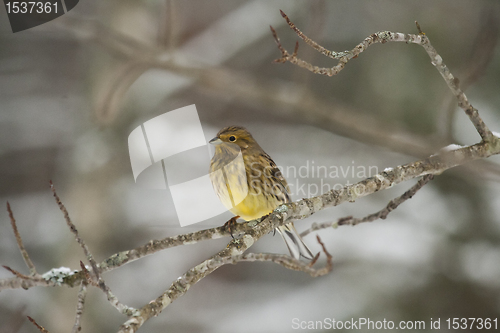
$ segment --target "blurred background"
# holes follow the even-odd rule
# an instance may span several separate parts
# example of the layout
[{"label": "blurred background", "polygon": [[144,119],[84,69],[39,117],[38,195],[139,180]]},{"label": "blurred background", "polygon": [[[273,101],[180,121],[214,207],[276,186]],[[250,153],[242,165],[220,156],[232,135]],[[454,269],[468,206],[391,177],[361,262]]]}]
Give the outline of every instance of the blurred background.
[{"label": "blurred background", "polygon": [[[134,183],[126,141],[131,131],[145,121],[179,107],[196,104],[207,141],[226,125],[244,125],[285,172],[295,200],[363,179],[381,170],[423,158],[450,144],[471,145],[481,140],[420,46],[395,43],[372,46],[335,77],[322,77],[290,64],[272,63],[280,55],[268,26],[275,27],[285,48],[292,52],[297,36],[289,29],[279,12],[281,8],[305,34],[332,51],[350,50],[370,34],[384,30],[415,34],[417,20],[490,128],[500,133],[500,55],[499,38],[500,2],[491,0],[396,1],[158,0],[82,0],[71,12],[46,24],[13,35],[5,11],[0,9],[0,202],[10,202],[29,253],[40,273],[61,265],[77,270],[84,255],[70,233],[48,187],[52,179],[76,226],[99,262],[111,255],[165,237],[222,224],[232,215],[227,213],[200,224],[180,228],[170,192],[143,188]],[[357,226],[319,231],[335,262],[331,274],[316,279],[271,263],[245,263],[221,268],[197,284],[142,328],[141,332],[291,332],[292,320],[359,319],[426,322],[425,332],[430,330],[430,320],[441,319],[441,330],[446,331],[446,318],[500,318],[500,158],[496,156],[444,172],[385,220]],[[168,249],[103,275],[120,301],[138,308],[160,295],[176,278],[225,246],[227,239]],[[75,314],[77,289],[64,287],[0,291],[0,332],[37,332],[25,318],[27,314],[53,333],[71,331]],[[330,208],[296,224],[297,229],[351,215],[362,217],[380,209],[415,183],[411,181],[352,203]],[[85,306],[82,332],[114,332],[127,319],[106,302],[103,292],[91,287]],[[0,218],[0,263],[27,274],[5,211]],[[267,234],[251,251],[287,253],[281,237]],[[336,64],[300,42],[299,57],[319,66],[331,67]],[[311,171],[314,165],[328,167],[328,175],[293,173],[302,166]],[[320,250],[313,233],[304,239],[315,252]],[[0,278],[10,278],[10,273],[1,269]],[[187,158],[180,165],[191,167]]]}]

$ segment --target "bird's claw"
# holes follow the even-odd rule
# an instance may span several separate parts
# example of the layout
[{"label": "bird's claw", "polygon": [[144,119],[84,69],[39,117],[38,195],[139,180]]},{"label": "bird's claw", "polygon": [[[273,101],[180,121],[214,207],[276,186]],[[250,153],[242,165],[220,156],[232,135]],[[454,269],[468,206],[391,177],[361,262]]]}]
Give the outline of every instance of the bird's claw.
[{"label": "bird's claw", "polygon": [[234,239],[233,232],[234,227],[237,225],[237,221],[236,220],[241,216],[234,216],[225,223],[223,227],[224,227],[225,230],[229,232],[232,238]]}]

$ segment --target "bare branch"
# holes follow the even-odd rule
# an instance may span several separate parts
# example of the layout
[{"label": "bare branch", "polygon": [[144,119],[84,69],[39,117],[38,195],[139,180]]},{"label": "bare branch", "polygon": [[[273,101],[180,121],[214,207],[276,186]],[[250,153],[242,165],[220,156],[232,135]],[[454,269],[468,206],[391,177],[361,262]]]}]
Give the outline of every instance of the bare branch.
[{"label": "bare branch", "polygon": [[346,186],[339,190],[332,190],[316,197],[304,199],[296,202],[286,204],[279,207],[274,212],[258,225],[259,226],[268,221],[274,227],[298,220],[304,219],[319,211],[329,207],[336,206],[346,201],[353,202],[360,198],[368,195],[391,187],[405,181],[426,175],[439,174],[448,169],[462,164],[466,161],[470,161],[500,153],[500,138],[492,142],[482,142],[475,145],[441,153],[420,161],[414,162],[394,168],[388,168],[373,177],[368,178],[352,185]]},{"label": "bare branch", "polygon": [[28,276],[21,273],[7,266],[3,265],[1,266],[10,272],[14,275],[22,279],[31,279],[32,277],[33,276]]},{"label": "bare branch", "polygon": [[[287,23],[290,27],[293,31],[294,30],[299,37],[304,40],[304,42],[322,54],[330,58],[334,59],[338,59],[342,57],[344,55],[334,52],[330,51],[320,45],[306,36],[293,24],[285,13],[281,10],[280,11],[281,15],[284,17]],[[274,39],[277,39],[276,35]]]},{"label": "bare branch", "polygon": [[[119,333],[126,333],[136,332],[147,320],[159,314],[168,306],[179,297],[184,295],[190,287],[220,267],[227,264],[235,264],[240,261],[270,261],[275,262],[287,268],[306,272],[313,276],[318,276],[327,274],[333,267],[331,255],[327,251],[324,245],[318,236],[318,241],[322,246],[324,251],[327,256],[327,264],[324,268],[316,270],[312,268],[309,264],[303,263],[285,255],[261,254],[251,254],[243,255],[244,252],[255,243],[255,241],[265,235],[270,228],[268,224],[261,223],[250,232],[246,234],[240,239],[234,239],[228,244],[226,248],[215,255],[189,270],[175,281],[172,284],[169,289],[157,298],[141,308],[138,312],[120,327]],[[263,224],[264,228],[258,228]]]},{"label": "bare branch", "polygon": [[16,276],[15,278],[5,279],[0,279],[0,291],[6,289],[17,289],[21,288],[26,290],[32,287],[39,286],[55,286],[56,284],[52,282],[46,280],[40,277],[31,277],[28,279]]},{"label": "bare branch", "polygon": [[[458,100],[458,104],[466,113],[478,132],[482,139],[485,141],[493,140],[494,138],[492,133],[480,117],[477,109],[472,106],[468,100],[465,94],[459,86],[459,80],[455,78],[444,63],[441,57],[430,43],[428,37],[424,35],[420,35],[423,39],[419,42],[413,42],[420,45],[426,50],[426,51],[431,59],[431,63],[435,66],[457,99]],[[404,35],[400,33],[396,33],[395,35]],[[401,36],[397,37],[401,39]],[[399,39],[394,41],[400,41]]]},{"label": "bare branch", "polygon": [[[107,285],[101,277],[97,282],[93,279],[85,265],[80,260],[80,266],[85,278],[82,282],[82,284],[90,284],[101,289],[105,293],[110,304],[114,306],[119,312],[128,316],[131,316],[135,314],[137,310],[122,303],[118,299],[111,291],[111,290]],[[83,304],[82,307],[83,309]]]},{"label": "bare branch", "polygon": [[310,263],[297,260],[288,255],[264,253],[248,253],[241,256],[232,258],[234,264],[238,262],[249,262],[262,261],[273,262],[283,266],[285,268],[297,271],[301,271],[309,274],[313,277],[323,276],[329,273],[333,268],[332,257],[321,240],[317,235],[317,239],[327,257],[327,262],[325,266],[319,269],[312,268],[319,256],[319,252]]},{"label": "bare branch", "polygon": [[459,80],[454,77],[444,63],[442,58],[431,44],[427,36],[421,31],[420,26],[417,26],[419,30],[418,35],[384,31],[372,34],[350,51],[338,52],[330,51],[316,43],[302,33],[290,20],[283,12],[281,12],[292,30],[309,45],[328,57],[338,60],[338,64],[331,68],[321,68],[313,65],[299,58],[295,54],[290,55],[282,46],[276,33],[273,28],[273,35],[282,54],[281,58],[276,61],[281,62],[290,62],[298,66],[306,69],[314,73],[330,76],[338,74],[345,66],[349,60],[357,57],[371,45],[379,43],[383,44],[387,42],[401,42],[417,44],[423,47],[431,59],[431,63],[435,66],[457,99],[459,105],[466,113],[481,137],[483,141],[495,140],[492,133],[479,116],[478,111],[471,105],[466,96],[459,86]]},{"label": "bare branch", "polygon": [[7,202],[7,210],[10,218],[11,224],[17,243],[19,249],[21,253],[26,264],[30,271],[30,274],[33,276],[37,275],[36,269],[35,266],[31,260],[23,244],[22,239],[19,232],[17,228],[16,221],[10,206],[9,202]]},{"label": "bare branch", "polygon": [[415,21],[416,26],[419,33],[419,35],[425,35],[425,34],[421,29],[420,25],[419,25],[418,21]]},{"label": "bare branch", "polygon": [[341,221],[339,221],[339,225],[354,225],[365,222],[371,222],[378,219],[386,219],[389,213],[397,208],[401,204],[415,195],[417,191],[421,189],[427,183],[435,177],[431,174],[423,177],[411,188],[398,198],[391,200],[385,208],[376,213],[372,214],[360,219],[344,219]]},{"label": "bare branch", "polygon": [[[464,67],[460,72],[461,81],[460,83],[462,90],[466,90],[471,84],[475,83],[478,79],[484,75],[488,66],[491,62],[498,42],[500,20],[496,16],[495,11],[490,11],[486,14],[487,18],[483,23],[477,34],[472,51],[468,58],[464,63]],[[454,96],[446,95],[442,102],[443,108],[441,118],[438,122],[438,130],[445,140],[452,143],[453,139],[452,133],[453,127],[453,118],[455,114],[456,104],[454,101]]]},{"label": "bare branch", "polygon": [[[190,233],[178,235],[158,240],[151,240],[146,244],[131,250],[120,252],[111,256],[99,264],[101,272],[105,272],[114,269],[123,265],[141,258],[145,256],[150,255],[162,250],[182,245],[194,244],[202,241],[222,238],[230,236],[230,233],[222,226]],[[238,235],[250,230],[252,227],[244,223],[240,223],[235,226],[233,233],[234,235]]]},{"label": "bare branch", "polygon": [[50,187],[53,193],[55,200],[63,214],[67,224],[71,231],[74,235],[76,240],[82,248],[87,259],[91,265],[97,280],[100,278],[98,266],[88,248],[83,240],[79,235],[78,231],[76,227],[72,222],[69,216],[69,213],[57,194],[54,186],[51,180],[50,182]]},{"label": "bare branch", "polygon": [[83,314],[84,306],[87,293],[87,284],[83,282],[82,281],[78,294],[77,299],[77,308],[75,317],[75,321],[71,332],[73,333],[77,333],[81,331],[81,318]]},{"label": "bare branch", "polygon": [[[56,192],[54,185],[50,182],[51,189],[58,205],[61,211],[63,212],[65,220],[73,233],[77,241],[82,248],[87,258],[90,263],[97,282],[92,282],[92,280],[88,281],[91,283],[98,286],[107,296],[108,301],[117,309],[122,313],[128,316],[134,315],[136,309],[125,305],[121,303],[106,284],[100,275],[98,266],[88,248],[82,238],[80,237],[75,225],[72,222],[70,218],[67,210],[61,201]],[[88,272],[85,268],[84,272],[87,282],[89,276]],[[86,267],[81,263],[84,268]]]},{"label": "bare branch", "polygon": [[[258,231],[262,233],[267,233],[279,226],[298,220],[304,219],[323,209],[341,204],[347,201],[353,202],[359,198],[381,190],[386,189],[405,181],[429,174],[439,174],[446,170],[471,161],[488,157],[500,153],[500,140],[498,137],[494,142],[483,142],[473,145],[431,156],[431,157],[394,168],[389,168],[374,176],[354,184],[345,186],[339,190],[333,190],[318,196],[301,200],[281,206],[272,214],[263,220],[255,220],[237,224],[236,228],[237,232],[242,232],[254,241],[258,239],[252,233]],[[219,227],[167,238],[159,241],[152,241],[146,245],[134,250],[117,253],[103,262],[103,271],[108,271],[131,261],[164,249],[182,244],[189,244],[196,241],[224,237],[230,234],[221,227]],[[27,288],[40,285],[52,285],[50,281],[22,280],[15,278],[8,280],[0,280],[0,290],[7,288]],[[67,284],[73,287],[85,277],[81,274],[75,273]]]},{"label": "bare branch", "polygon": [[[186,234],[170,237],[160,240],[151,241],[144,245],[132,250],[121,252],[110,257],[100,264],[100,268],[102,272],[114,269],[130,262],[165,249],[181,245],[193,244],[200,241],[225,237],[231,235],[222,227],[219,227],[200,231],[194,233]],[[238,235],[242,234],[251,230],[251,224],[243,223],[239,223],[234,227],[233,234]],[[313,231],[333,226],[332,223],[325,223],[320,225],[315,224],[313,229],[309,229],[303,232],[300,236],[304,236]],[[390,210],[394,209],[407,199],[407,198],[400,202],[401,198],[407,194],[406,192],[404,195],[392,201],[388,206],[394,204],[393,201],[396,201],[396,205]],[[424,180],[421,180],[411,189],[416,191],[434,176],[431,175],[424,177],[425,181],[417,190],[413,189]],[[381,211],[375,214],[383,214]],[[357,221],[365,222],[360,219]],[[388,209],[387,206],[384,210]]]},{"label": "bare branch", "polygon": [[90,273],[82,261],[80,261],[80,266],[82,270],[83,274],[85,278],[86,279],[82,280],[82,283],[89,284],[90,284],[96,287],[99,287],[98,283],[93,280],[90,274]]},{"label": "bare branch", "polygon": [[[123,251],[115,254],[106,259],[98,265],[100,273],[110,271],[128,263],[168,248],[184,245],[194,244],[198,242],[225,237],[229,237],[230,233],[222,227],[212,228],[191,233],[169,237],[159,240],[152,240],[144,245],[131,250]],[[0,280],[0,290],[9,288],[14,289],[21,287],[27,289],[31,287],[43,285],[52,285],[51,282],[43,279],[37,280],[22,281],[18,279],[7,279],[5,280]],[[71,287],[79,285],[82,281],[87,279],[83,270],[71,275],[71,279],[66,279],[65,284]],[[249,223],[240,223],[236,225],[233,231],[234,235],[240,235],[252,229],[252,227],[256,222]]]},{"label": "bare branch", "polygon": [[402,195],[392,200],[381,210],[375,213],[369,215],[363,218],[355,218],[352,216],[341,218],[334,222],[314,223],[310,228],[303,231],[300,235],[303,237],[314,231],[330,228],[335,228],[341,225],[356,225],[360,223],[367,222],[371,222],[378,219],[386,219],[389,213],[394,210],[400,205],[407,200],[411,198],[427,183],[435,177],[432,175],[426,175],[421,179],[412,187]]},{"label": "bare branch", "polygon": [[26,317],[29,319],[30,323],[31,322],[38,328],[40,332],[45,333],[51,333],[43,327],[38,324],[34,319],[29,316]]},{"label": "bare branch", "polygon": [[[292,116],[299,122],[303,122],[364,142],[388,148],[395,151],[421,158],[430,154],[440,148],[439,143],[425,136],[414,133],[409,133],[405,130],[380,121],[376,118],[365,114],[361,117],[359,112],[351,107],[338,105],[333,110],[330,104],[322,100],[311,91],[303,88],[298,89],[279,81],[259,80],[253,76],[241,71],[221,67],[213,68],[207,68],[195,67],[180,63],[169,57],[165,57],[165,53],[153,46],[120,33],[94,21],[82,19],[74,16],[69,19],[62,19],[59,23],[51,26],[73,34],[78,39],[96,43],[113,54],[137,63],[141,63],[147,68],[154,68],[161,69],[192,79],[198,85],[217,93],[229,94],[243,102],[253,103],[257,100],[284,106],[280,112],[288,116]],[[489,173],[500,174],[500,167],[484,159],[473,167],[465,166],[460,174],[483,176]],[[183,52],[178,49],[179,55],[179,59],[183,58]],[[289,99],[293,95],[301,96],[301,98]],[[283,92],[285,88],[288,93],[284,96]],[[118,104],[108,104],[112,106]]]},{"label": "bare branch", "polygon": [[132,332],[136,332],[146,321],[162,312],[168,306],[179,297],[185,294],[190,287],[223,265],[227,263],[228,258],[238,255],[240,255],[254,243],[254,237],[259,238],[263,236],[262,231],[253,230],[248,234],[244,235],[241,239],[234,239],[228,244],[226,248],[188,271],[171,284],[170,288],[157,298],[151,301],[140,309],[137,314],[132,317],[120,327],[119,333]]}]

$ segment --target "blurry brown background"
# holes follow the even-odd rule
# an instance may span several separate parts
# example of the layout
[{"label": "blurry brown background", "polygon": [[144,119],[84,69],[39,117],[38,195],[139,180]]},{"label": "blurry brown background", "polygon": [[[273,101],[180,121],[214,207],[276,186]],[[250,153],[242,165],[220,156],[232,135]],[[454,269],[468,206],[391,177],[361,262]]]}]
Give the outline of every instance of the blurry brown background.
[{"label": "blurry brown background", "polygon": [[[292,65],[271,63],[280,56],[268,27],[274,25],[285,47],[291,51],[297,38],[281,17],[278,9],[284,10],[304,33],[329,49],[340,51],[352,48],[370,34],[382,30],[416,33],[416,19],[453,73],[460,79],[469,98],[491,129],[500,133],[500,54],[498,29],[500,17],[499,1],[363,1],[119,0],[107,1],[81,0],[77,7],[62,17],[34,29],[12,34],[5,11],[0,9],[0,202],[10,201],[25,243],[40,273],[62,265],[76,270],[84,256],[71,235],[51,195],[47,181],[52,180],[86,242],[98,260],[158,238],[197,230],[205,225],[222,225],[231,214],[226,214],[203,224],[180,229],[169,192],[143,189],[134,184],[127,147],[127,135],[142,122],[179,107],[196,104],[208,140],[222,127],[232,124],[245,125],[279,165],[301,167],[308,162],[330,167],[377,167],[379,171],[426,156],[451,143],[466,145],[480,140],[464,113],[456,108],[450,92],[421,47],[399,43],[372,46],[334,78],[322,77]],[[500,159],[495,157],[445,172],[383,221],[320,232],[335,260],[332,274],[316,279],[269,263],[246,263],[224,267],[201,281],[141,329],[145,332],[292,332],[292,319],[309,320],[367,318],[374,320],[424,320],[428,331],[430,319],[441,318],[442,329],[448,317],[500,318]],[[138,308],[162,293],[181,274],[225,246],[226,239],[167,250],[106,274],[104,278],[122,302]],[[74,318],[77,290],[64,287],[1,291],[0,296],[0,332],[37,332],[25,318],[28,314],[52,332],[70,332]],[[414,183],[406,183],[356,202],[321,212],[296,226],[301,231],[314,221],[327,221],[348,215],[362,216],[379,209]],[[125,320],[95,288],[90,289],[83,319],[83,332],[114,332]],[[26,273],[5,211],[0,220],[0,263]],[[285,173],[290,183],[303,184],[312,191],[322,180],[332,185],[362,180],[356,174],[338,178],[300,177]],[[287,252],[280,238],[269,235],[251,249],[255,252]],[[299,56],[318,65],[331,67],[336,64],[300,42]],[[318,252],[313,235],[305,239]],[[3,269],[0,278],[11,276]]]}]

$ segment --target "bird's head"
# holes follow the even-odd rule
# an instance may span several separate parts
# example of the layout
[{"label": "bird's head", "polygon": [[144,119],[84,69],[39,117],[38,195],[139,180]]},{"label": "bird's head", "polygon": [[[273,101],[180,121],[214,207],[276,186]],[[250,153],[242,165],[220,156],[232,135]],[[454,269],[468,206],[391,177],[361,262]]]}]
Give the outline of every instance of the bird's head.
[{"label": "bird's head", "polygon": [[238,145],[241,150],[244,150],[248,148],[260,148],[260,147],[252,136],[245,128],[238,126],[230,126],[222,129],[218,132],[216,137],[208,142],[217,146],[223,143],[235,144]]}]

